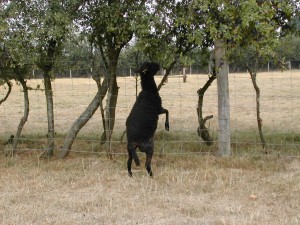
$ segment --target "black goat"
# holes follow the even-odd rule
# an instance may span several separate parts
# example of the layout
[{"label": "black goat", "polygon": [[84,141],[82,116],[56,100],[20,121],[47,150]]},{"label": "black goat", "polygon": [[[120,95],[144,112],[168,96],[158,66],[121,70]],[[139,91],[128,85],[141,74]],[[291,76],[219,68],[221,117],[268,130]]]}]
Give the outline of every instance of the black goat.
[{"label": "black goat", "polygon": [[163,108],[161,99],[159,95],[158,90],[154,78],[154,76],[160,68],[159,64],[146,62],[142,64],[140,68],[135,71],[135,72],[140,74],[142,90],[139,94],[133,107],[127,119],[126,123],[126,127],[128,143],[127,145],[128,155],[127,167],[129,176],[132,176],[131,167],[132,163],[132,159],[134,159],[136,165],[139,166],[140,162],[136,152],[137,146],[141,152],[146,152],[146,161],[145,166],[150,176],[154,176],[151,169],[151,162],[154,150],[154,142],[153,137],[157,127],[158,115],[162,114],[166,114],[165,129],[169,131],[169,115],[168,110]]},{"label": "black goat", "polygon": [[13,144],[14,136],[15,135],[11,135],[10,137],[5,144],[5,145],[12,144]]}]

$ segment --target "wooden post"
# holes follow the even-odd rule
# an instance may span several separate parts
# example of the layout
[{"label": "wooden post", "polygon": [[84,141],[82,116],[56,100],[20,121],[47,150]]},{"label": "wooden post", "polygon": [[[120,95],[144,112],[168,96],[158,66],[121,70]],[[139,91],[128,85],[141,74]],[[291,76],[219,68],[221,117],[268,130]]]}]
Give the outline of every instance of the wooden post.
[{"label": "wooden post", "polygon": [[183,67],[183,83],[186,83],[187,76],[186,73],[186,69],[187,68]]},{"label": "wooden post", "polygon": [[228,65],[225,59],[226,50],[226,46],[224,42],[220,40],[215,40],[215,63],[217,75],[217,79],[218,101],[218,121],[219,125],[218,138],[218,142],[219,146],[218,151],[219,155],[223,156],[227,156],[231,155],[231,151],[230,144],[231,146],[230,137],[230,112],[229,93],[228,70]]}]

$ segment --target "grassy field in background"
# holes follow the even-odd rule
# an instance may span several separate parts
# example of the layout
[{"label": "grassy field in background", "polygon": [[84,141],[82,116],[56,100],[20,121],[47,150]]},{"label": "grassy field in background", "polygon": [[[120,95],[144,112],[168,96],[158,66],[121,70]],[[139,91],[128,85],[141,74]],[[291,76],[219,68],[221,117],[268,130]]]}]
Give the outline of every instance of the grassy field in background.
[{"label": "grassy field in background", "polygon": [[[258,84],[261,90],[261,116],[263,120],[263,131],[270,151],[277,153],[291,155],[297,155],[300,142],[300,71],[292,70],[293,71],[261,73],[258,74]],[[170,111],[170,132],[163,131],[164,115],[160,117],[156,138],[158,151],[167,152],[215,152],[218,144],[214,144],[211,148],[207,148],[201,141],[196,132],[198,125],[196,109],[198,100],[197,91],[208,79],[207,75],[201,74],[197,75],[189,75],[186,83],[182,83],[182,77],[177,75],[171,76],[160,92],[163,102],[163,106]],[[236,73],[229,76],[230,90],[232,145],[234,153],[245,153],[250,154],[261,151],[260,142],[257,130],[255,93],[248,73]],[[54,99],[54,106],[56,137],[56,149],[59,149],[68,130],[72,124],[84,110],[96,94],[96,83],[90,78],[80,78],[74,79],[64,78],[53,81]],[[23,139],[19,148],[24,149],[42,149],[46,141],[47,125],[45,99],[44,91],[30,91],[30,115],[22,133]],[[114,147],[116,152],[126,153],[125,145],[118,143],[125,128],[125,121],[135,100],[135,79],[131,77],[118,77],[119,94],[116,112],[116,122],[114,132]],[[12,93],[8,100],[0,106],[0,149],[10,135],[15,133],[20,119],[23,113],[23,94],[18,86],[14,85]],[[72,150],[80,152],[85,151],[103,151],[103,147],[97,143],[103,131],[99,109],[86,125],[81,129]],[[205,94],[203,112],[204,116],[213,115],[213,119],[209,120],[207,124],[213,137],[217,140],[218,127],[217,102],[217,89],[215,81]],[[27,82],[28,86],[34,88],[38,85],[43,86],[42,80],[34,79]],[[6,91],[1,85],[0,90],[0,97],[4,96]],[[156,83],[160,82],[162,77],[156,76]]]},{"label": "grassy field in background", "polygon": [[[196,75],[188,76],[187,83],[182,83],[182,76],[172,76],[160,92],[164,107],[170,110],[170,133],[163,130],[164,116],[160,117],[158,129],[155,138],[156,142],[153,163],[154,179],[149,178],[143,166],[139,168],[133,166],[133,178],[128,177],[126,167],[126,142],[120,142],[121,135],[125,128],[125,120],[135,100],[135,81],[133,77],[118,78],[119,94],[117,109],[117,118],[112,146],[115,153],[113,162],[105,157],[105,147],[99,145],[99,138],[102,132],[101,114],[97,112],[80,132],[67,159],[59,160],[56,156],[68,130],[96,94],[96,85],[92,79],[56,79],[53,83],[54,95],[56,136],[55,143],[55,156],[51,159],[40,159],[46,141],[47,125],[44,93],[40,91],[30,91],[30,111],[29,118],[24,128],[20,149],[15,157],[3,157],[4,143],[10,135],[14,134],[23,113],[23,95],[18,86],[14,85],[12,94],[7,101],[0,106],[0,224],[39,224],[72,225],[76,224],[143,225],[230,225],[238,224],[251,225],[293,225],[300,224],[300,163],[299,153],[300,133],[300,71],[284,72],[260,73],[258,77],[262,97],[261,102],[264,133],[272,154],[268,155],[262,154],[256,129],[255,96],[251,81],[248,74],[230,74],[230,85],[232,144],[233,157],[222,158],[213,156],[217,149],[217,143],[208,148],[197,136],[197,91],[207,80],[207,75]],[[204,101],[204,116],[213,115],[208,125],[215,141],[217,137],[217,100],[216,83],[213,83],[206,94]],[[43,85],[41,80],[30,80],[27,84],[34,88],[38,84]],[[6,90],[0,86],[0,99]],[[139,153],[143,165],[146,157]],[[162,77],[157,77],[158,83]]]}]

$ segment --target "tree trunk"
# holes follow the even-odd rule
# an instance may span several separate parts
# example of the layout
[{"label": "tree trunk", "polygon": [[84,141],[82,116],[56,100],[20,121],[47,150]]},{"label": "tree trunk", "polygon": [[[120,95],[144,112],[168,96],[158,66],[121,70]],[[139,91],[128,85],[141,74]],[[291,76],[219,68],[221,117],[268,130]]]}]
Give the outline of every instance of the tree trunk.
[{"label": "tree trunk", "polygon": [[92,101],[89,105],[73,124],[68,133],[64,141],[64,145],[61,152],[59,157],[62,158],[66,157],[69,153],[71,149],[73,143],[76,137],[80,130],[90,119],[94,114],[100,105],[101,105],[102,101],[106,94],[108,86],[107,85],[107,80],[105,79],[102,84],[101,86],[100,81],[101,80],[97,81],[96,79],[98,90],[95,96]]},{"label": "tree trunk", "polygon": [[118,91],[119,87],[117,86],[117,82],[116,77],[112,77],[110,81],[107,97],[106,111],[105,120],[105,131],[107,150],[107,156],[110,158],[112,158],[112,153],[111,142],[113,130],[115,122],[115,114],[117,102],[118,95]]},{"label": "tree trunk", "polygon": [[55,132],[54,125],[54,121],[53,102],[53,94],[51,82],[51,78],[48,72],[47,71],[44,75],[45,94],[46,98],[47,111],[48,125],[48,129],[47,138],[48,136],[47,146],[45,150],[45,153],[47,157],[49,157],[53,156],[54,148],[54,136]]},{"label": "tree trunk", "polygon": [[4,102],[6,101],[10,94],[12,89],[12,82],[11,82],[8,80],[6,80],[6,83],[8,87],[8,90],[4,98],[0,100],[0,105]]},{"label": "tree trunk", "polygon": [[198,120],[199,126],[197,130],[198,134],[198,136],[202,138],[207,145],[210,146],[213,144],[213,138],[210,136],[209,131],[206,127],[205,122],[206,124],[206,121],[214,117],[213,116],[213,115],[208,116],[204,118],[203,117],[203,110],[202,112],[203,106],[203,101],[204,95],[206,91],[216,78],[216,75],[213,75],[209,77],[209,79],[204,86],[197,91],[198,95],[198,106],[197,110]]},{"label": "tree trunk", "polygon": [[183,83],[186,83],[187,76],[186,73],[186,68],[184,66],[183,71]]},{"label": "tree trunk", "polygon": [[[255,90],[256,94],[256,112],[258,128],[259,134],[261,141],[262,146],[265,151],[266,147],[266,142],[263,135],[262,126],[262,120],[260,116],[260,89],[257,83],[256,77],[257,77],[256,69],[253,70],[255,71],[252,71],[249,66],[247,66],[248,71],[249,71],[253,86]],[[256,60],[256,63],[255,68],[257,67],[258,62]]]},{"label": "tree trunk", "polygon": [[228,70],[228,65],[225,59],[226,47],[223,41],[217,40],[215,43],[215,58],[217,77],[218,101],[218,113],[219,133],[218,137],[219,147],[218,151],[219,155],[224,156],[228,156],[231,154],[231,150],[230,145],[231,145],[230,138],[230,112],[229,93]]},{"label": "tree trunk", "polygon": [[14,155],[17,147],[18,142],[20,138],[22,130],[28,118],[29,112],[29,104],[28,89],[26,85],[26,81],[22,78],[20,78],[18,79],[22,86],[24,94],[24,112],[23,116],[20,121],[19,124],[16,134],[14,137],[13,141],[12,152],[10,153],[12,157]]}]

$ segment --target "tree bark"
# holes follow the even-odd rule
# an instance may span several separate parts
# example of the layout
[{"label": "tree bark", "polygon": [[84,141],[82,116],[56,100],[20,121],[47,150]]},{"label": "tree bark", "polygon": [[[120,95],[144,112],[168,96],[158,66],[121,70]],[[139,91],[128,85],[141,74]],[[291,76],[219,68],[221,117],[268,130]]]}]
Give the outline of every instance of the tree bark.
[{"label": "tree bark", "polygon": [[44,83],[46,100],[47,113],[48,129],[47,136],[48,140],[47,141],[47,145],[44,152],[41,156],[51,157],[54,153],[54,137],[55,133],[54,122],[54,112],[53,97],[53,93],[51,81],[51,77],[50,73],[53,69],[54,64],[54,60],[56,57],[56,55],[59,51],[62,40],[56,40],[52,38],[51,39],[47,41],[46,50],[46,54],[44,54],[43,49],[40,49],[41,53],[40,58],[38,62],[38,66],[43,72]]},{"label": "tree bark", "polygon": [[8,87],[8,90],[5,96],[0,101],[0,105],[4,102],[6,101],[10,94],[12,89],[12,82],[11,82],[8,80],[5,81]]},{"label": "tree bark", "polygon": [[111,160],[112,158],[112,153],[111,142],[115,121],[115,116],[118,94],[118,90],[119,88],[117,84],[117,65],[119,56],[121,49],[122,48],[117,48],[116,50],[114,46],[109,46],[106,57],[103,51],[102,54],[101,54],[105,63],[108,73],[106,76],[108,85],[106,104],[105,113],[105,118],[103,122],[105,124],[104,129],[104,131],[101,137],[100,143],[102,144],[106,143],[106,151],[107,155]]},{"label": "tree bark", "polygon": [[28,119],[29,111],[29,104],[28,89],[26,85],[26,81],[22,78],[20,78],[18,79],[22,86],[24,95],[24,111],[23,116],[20,121],[18,127],[16,134],[14,137],[12,145],[12,149],[10,153],[9,152],[10,156],[13,156],[15,153],[21,134],[23,128]]},{"label": "tree bark", "polygon": [[206,121],[214,117],[213,116],[213,115],[208,116],[204,118],[203,117],[203,110],[202,112],[203,107],[203,103],[204,95],[206,91],[216,78],[216,75],[213,75],[209,77],[209,79],[204,86],[197,91],[198,95],[198,106],[197,110],[198,120],[199,126],[197,130],[198,134],[198,136],[202,138],[207,145],[210,146],[213,144],[213,139],[210,135],[209,131],[205,125]]},{"label": "tree bark", "polygon": [[94,114],[98,108],[98,107],[102,105],[103,98],[105,97],[108,88],[107,83],[107,79],[104,79],[101,86],[100,81],[100,79],[98,80],[95,79],[96,82],[98,87],[98,90],[95,96],[89,105],[85,110],[77,119],[73,124],[68,133],[64,141],[64,144],[59,157],[62,158],[66,157],[69,153],[71,149],[73,143],[77,135],[81,129],[90,119]]},{"label": "tree bark", "polygon": [[[257,78],[256,80],[257,74],[256,69],[254,69],[254,71],[251,70],[249,66],[247,66],[247,70],[249,71],[252,83],[256,93],[256,113],[258,128],[259,134],[261,141],[262,147],[265,151],[266,147],[266,141],[265,141],[262,129],[262,119],[260,115],[260,89],[257,83]],[[255,68],[257,68],[257,65],[258,63],[256,59]]]},{"label": "tree bark", "polygon": [[47,157],[49,157],[53,156],[54,148],[54,137],[55,133],[54,124],[53,97],[53,94],[51,82],[51,78],[48,71],[44,75],[45,94],[46,98],[47,111],[48,125],[48,129],[47,138],[48,136],[47,146],[45,150],[45,153]]},{"label": "tree bark", "polygon": [[107,149],[107,156],[110,158],[112,158],[112,151],[111,144],[113,129],[114,129],[115,119],[116,106],[117,104],[118,92],[119,86],[118,88],[116,77],[113,77],[110,81],[107,97],[106,109],[105,124],[105,133]]}]

